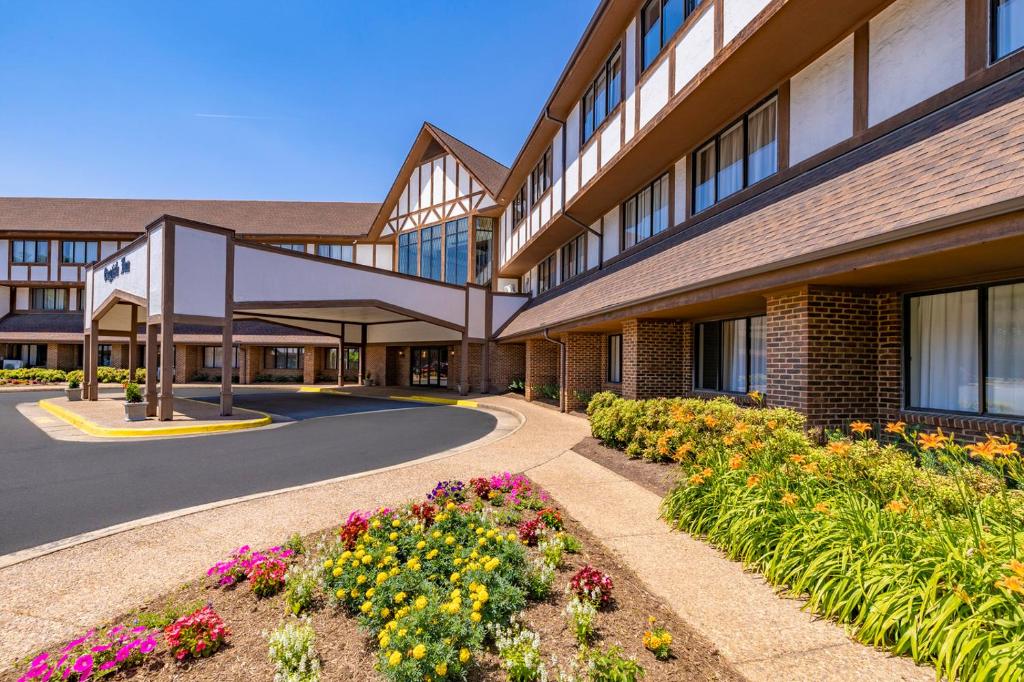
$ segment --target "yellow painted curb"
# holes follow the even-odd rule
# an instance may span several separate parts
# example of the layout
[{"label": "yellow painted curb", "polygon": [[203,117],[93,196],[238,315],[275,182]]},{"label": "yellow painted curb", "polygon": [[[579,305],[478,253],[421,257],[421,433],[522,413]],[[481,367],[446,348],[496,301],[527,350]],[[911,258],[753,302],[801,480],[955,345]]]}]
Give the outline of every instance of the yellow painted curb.
[{"label": "yellow painted curb", "polygon": [[[110,438],[138,438],[206,434],[249,429],[268,425],[272,423],[271,415],[253,410],[244,410],[262,415],[260,418],[204,425],[176,426],[144,428],[126,428],[104,427],[52,402],[49,398],[37,402],[41,408],[65,422],[89,435]],[[183,397],[178,400],[188,400]]]},{"label": "yellow painted curb", "polygon": [[352,395],[351,392],[339,390],[339,389],[311,386],[299,387],[298,392],[303,393],[321,393],[339,395]]},{"label": "yellow painted curb", "polygon": [[391,395],[389,399],[401,401],[429,403],[434,404],[438,404],[451,405],[463,407],[479,407],[477,401],[460,399],[441,398],[430,396],[407,396]]}]

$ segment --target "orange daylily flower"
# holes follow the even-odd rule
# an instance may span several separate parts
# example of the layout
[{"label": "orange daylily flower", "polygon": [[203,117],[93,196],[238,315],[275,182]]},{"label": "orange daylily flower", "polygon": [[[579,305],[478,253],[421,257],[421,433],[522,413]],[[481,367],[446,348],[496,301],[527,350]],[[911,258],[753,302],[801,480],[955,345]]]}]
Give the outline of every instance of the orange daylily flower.
[{"label": "orange daylily flower", "polygon": [[844,441],[833,441],[828,444],[827,450],[832,454],[842,456],[848,454],[851,447],[851,443]]},{"label": "orange daylily flower", "polygon": [[862,421],[855,421],[850,424],[851,430],[859,435],[863,435],[870,431],[871,431],[872,427],[870,423]]},{"label": "orange daylily flower", "polygon": [[747,478],[746,485],[749,489],[755,487],[760,483],[760,476],[756,475],[752,475]]},{"label": "orange daylily flower", "polygon": [[731,446],[735,443],[735,439],[732,435],[727,435],[722,438],[723,444],[727,446]]},{"label": "orange daylily flower", "polygon": [[773,419],[766,421],[766,425],[769,430],[774,430],[777,426],[777,420]]},{"label": "orange daylily flower", "polygon": [[711,477],[713,474],[713,470],[710,468],[705,467],[701,473],[701,475],[707,478]]},{"label": "orange daylily flower", "polygon": [[1007,566],[1009,569],[1019,577],[1024,578],[1024,563],[1021,562],[1015,559],[1012,559]]},{"label": "orange daylily flower", "polygon": [[818,470],[818,466],[816,462],[809,462],[801,466],[801,469],[806,473],[816,473]]},{"label": "orange daylily flower", "polygon": [[704,418],[705,425],[709,428],[714,428],[718,424],[718,420],[712,415],[705,415]]},{"label": "orange daylily flower", "polygon": [[746,432],[749,428],[748,424],[741,421],[736,424],[734,428],[734,432],[739,435],[741,435]]},{"label": "orange daylily flower", "polygon": [[780,501],[784,506],[793,507],[797,504],[798,498],[794,493],[788,492],[782,496]]},{"label": "orange daylily flower", "polygon": [[741,468],[743,464],[743,458],[739,455],[733,455],[729,460],[729,468],[735,470]]},{"label": "orange daylily flower", "polygon": [[903,513],[907,511],[908,505],[902,501],[898,500],[893,500],[885,505],[884,509],[891,512],[896,513]]},{"label": "orange daylily flower", "polygon": [[940,427],[935,433],[930,433],[920,434],[918,437],[918,444],[925,450],[930,450],[942,447],[946,442],[948,437],[943,434]]},{"label": "orange daylily flower", "polygon": [[764,447],[764,443],[759,440],[754,440],[749,443],[748,449],[753,450],[759,450]]},{"label": "orange daylily flower", "polygon": [[994,460],[996,453],[994,446],[999,445],[991,439],[983,443],[977,443],[971,444],[966,447],[971,456],[980,459],[990,462]]},{"label": "orange daylily flower", "polygon": [[1004,442],[996,442],[995,447],[996,454],[1007,458],[1020,455],[1017,442],[1007,441]]},{"label": "orange daylily flower", "polygon": [[970,604],[973,601],[969,594],[960,586],[956,586],[953,591],[956,596],[962,601],[966,604]]},{"label": "orange daylily flower", "polygon": [[1024,595],[1024,582],[1022,582],[1021,578],[1017,576],[1008,576],[995,582],[996,587],[1000,587],[1019,594]]},{"label": "orange daylily flower", "polygon": [[801,464],[805,461],[806,457],[800,454],[790,455],[790,461],[797,464]]},{"label": "orange daylily flower", "polygon": [[690,476],[688,480],[691,485],[700,485],[704,482],[704,478],[699,474],[694,474]]},{"label": "orange daylily flower", "polygon": [[676,461],[680,461],[685,460],[687,456],[693,449],[693,444],[689,442],[686,442],[681,444],[677,447],[673,457]]},{"label": "orange daylily flower", "polygon": [[826,514],[830,513],[830,509],[828,503],[824,502],[819,502],[814,506],[813,511],[821,513]]},{"label": "orange daylily flower", "polygon": [[902,421],[895,422],[890,422],[886,424],[885,429],[886,432],[891,433],[902,435],[905,433],[906,423]]}]

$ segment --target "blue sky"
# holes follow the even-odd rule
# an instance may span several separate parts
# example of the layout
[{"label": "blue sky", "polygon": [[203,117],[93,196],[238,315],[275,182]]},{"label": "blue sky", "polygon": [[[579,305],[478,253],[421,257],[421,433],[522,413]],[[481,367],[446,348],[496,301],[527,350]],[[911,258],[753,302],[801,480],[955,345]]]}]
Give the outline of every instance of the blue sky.
[{"label": "blue sky", "polygon": [[595,0],[444,1],[362,0],[207,2],[35,2],[0,0],[0,195],[155,198],[200,198],[376,201],[382,199],[423,120],[429,120],[506,164],[510,164],[597,4]]}]

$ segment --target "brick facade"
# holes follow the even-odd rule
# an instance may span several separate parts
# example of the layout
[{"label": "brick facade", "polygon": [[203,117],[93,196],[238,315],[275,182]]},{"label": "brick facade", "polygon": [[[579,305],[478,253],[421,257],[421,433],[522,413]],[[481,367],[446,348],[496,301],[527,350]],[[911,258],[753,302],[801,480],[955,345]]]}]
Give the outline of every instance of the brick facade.
[{"label": "brick facade", "polygon": [[504,343],[500,344],[491,342],[489,346],[490,357],[489,358],[490,390],[501,393],[505,391],[513,380],[525,380],[525,363],[526,343]]},{"label": "brick facade", "polygon": [[[482,368],[482,353],[483,345],[478,343],[469,343],[469,359],[468,392],[483,391],[481,374]],[[448,347],[448,382],[449,388],[456,389],[461,379],[461,344],[455,344]]]},{"label": "brick facade", "polygon": [[559,359],[560,349],[559,345],[545,339],[528,339],[525,345],[525,396],[527,400],[534,400],[540,397],[538,387],[550,384],[557,385],[559,381]]},{"label": "brick facade", "polygon": [[564,389],[566,411],[576,411],[585,409],[590,395],[601,390],[603,381],[602,368],[606,345],[606,336],[598,333],[568,333],[563,335],[562,339],[566,345],[566,385]]},{"label": "brick facade", "polygon": [[691,323],[676,320],[648,319],[631,319],[623,322],[623,357],[621,395],[626,398],[641,399],[687,395],[692,390],[692,349],[693,327]]},{"label": "brick facade", "polygon": [[179,343],[174,346],[175,363],[174,366],[174,377],[173,381],[176,383],[186,383],[192,380],[195,374],[200,370],[202,363],[201,355],[203,347],[199,346],[184,345]]}]

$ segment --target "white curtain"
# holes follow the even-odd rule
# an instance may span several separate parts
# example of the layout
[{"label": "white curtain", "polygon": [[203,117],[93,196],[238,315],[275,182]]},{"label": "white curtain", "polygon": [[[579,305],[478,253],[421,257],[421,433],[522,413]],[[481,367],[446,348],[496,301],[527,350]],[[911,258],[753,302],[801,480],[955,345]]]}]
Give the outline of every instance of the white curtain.
[{"label": "white curtain", "polygon": [[669,205],[669,194],[668,175],[664,175],[654,186],[653,225],[652,233],[656,234],[662,231],[668,227],[669,219],[668,213]]},{"label": "white curtain", "polygon": [[977,290],[915,297],[911,299],[910,328],[910,390],[912,407],[966,411],[978,411],[978,311]]},{"label": "white curtain", "polygon": [[693,200],[695,212],[708,208],[715,203],[715,148],[713,142],[697,152],[695,167],[696,180]]},{"label": "white curtain", "polygon": [[733,392],[747,392],[746,319],[726,321],[722,323],[722,364],[723,390]]},{"label": "white curtain", "polygon": [[773,99],[751,114],[748,121],[748,147],[749,151],[748,168],[749,184],[755,183],[775,173],[777,169],[777,101]]},{"label": "white curtain", "polygon": [[719,151],[720,155],[718,177],[718,200],[738,191],[743,188],[743,123],[739,123],[728,131],[722,134],[719,140]]},{"label": "white curtain", "polygon": [[651,236],[652,216],[652,188],[648,187],[640,192],[638,199],[639,212],[637,226],[636,237],[637,243]]},{"label": "white curtain", "polygon": [[766,316],[750,318],[750,390],[755,390],[763,393],[767,391],[766,356]]},{"label": "white curtain", "polygon": [[986,394],[987,410],[993,413],[1011,415],[1024,415],[1024,283],[993,287],[989,290],[988,309],[988,375],[986,379]]}]

